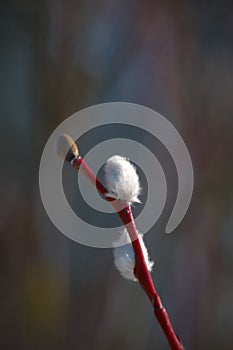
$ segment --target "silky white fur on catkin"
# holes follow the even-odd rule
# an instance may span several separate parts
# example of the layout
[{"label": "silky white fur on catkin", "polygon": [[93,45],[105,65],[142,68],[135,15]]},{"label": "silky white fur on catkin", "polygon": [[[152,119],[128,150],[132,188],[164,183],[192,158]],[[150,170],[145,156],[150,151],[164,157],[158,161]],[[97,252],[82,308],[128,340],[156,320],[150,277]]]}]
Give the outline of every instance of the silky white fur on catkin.
[{"label": "silky white fur on catkin", "polygon": [[[124,229],[120,234],[118,240],[117,240],[113,243],[114,249],[113,248],[114,260],[115,266],[116,266],[120,273],[123,277],[130,280],[137,281],[137,280],[134,274],[135,260],[135,256],[134,252],[128,233],[126,229]],[[150,261],[147,249],[143,240],[142,235],[140,235],[140,241],[143,252],[144,257],[148,270],[151,271],[154,264],[154,262]],[[125,244],[123,245],[120,244]]]},{"label": "silky white fur on catkin", "polygon": [[104,167],[105,177],[105,185],[109,193],[108,193],[111,197],[126,203],[141,202],[138,198],[141,190],[140,185],[139,178],[137,174],[134,166],[124,157],[117,155],[115,155],[108,159]]}]

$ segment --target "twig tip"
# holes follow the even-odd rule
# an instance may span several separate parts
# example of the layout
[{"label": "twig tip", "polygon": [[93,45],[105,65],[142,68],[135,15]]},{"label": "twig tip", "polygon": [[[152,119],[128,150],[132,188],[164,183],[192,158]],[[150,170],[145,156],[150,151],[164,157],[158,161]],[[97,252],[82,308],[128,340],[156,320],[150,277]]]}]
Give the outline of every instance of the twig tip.
[{"label": "twig tip", "polygon": [[74,140],[68,135],[64,133],[59,135],[58,135],[55,142],[55,148],[57,153],[62,160],[67,160],[65,161],[70,162],[74,159],[78,157],[79,153],[78,148]]}]

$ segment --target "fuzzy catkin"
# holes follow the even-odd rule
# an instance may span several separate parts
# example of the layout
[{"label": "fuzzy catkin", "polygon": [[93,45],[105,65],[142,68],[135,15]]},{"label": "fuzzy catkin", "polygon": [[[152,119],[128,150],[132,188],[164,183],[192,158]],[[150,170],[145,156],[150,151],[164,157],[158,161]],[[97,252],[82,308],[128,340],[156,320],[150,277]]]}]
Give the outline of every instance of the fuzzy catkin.
[{"label": "fuzzy catkin", "polygon": [[134,166],[124,157],[117,155],[115,155],[108,159],[104,167],[105,179],[105,185],[108,191],[109,196],[123,202],[127,203],[140,202],[138,198],[141,190],[140,185],[139,178],[137,174]]},{"label": "fuzzy catkin", "polygon": [[[138,281],[134,274],[135,260],[135,256],[134,252],[128,233],[125,228],[120,234],[118,239],[113,243],[114,249],[113,248],[114,262],[116,267],[124,278],[134,281]],[[154,262],[150,261],[148,252],[143,239],[142,235],[139,235],[139,237],[144,257],[148,270],[151,271],[154,264]]]}]

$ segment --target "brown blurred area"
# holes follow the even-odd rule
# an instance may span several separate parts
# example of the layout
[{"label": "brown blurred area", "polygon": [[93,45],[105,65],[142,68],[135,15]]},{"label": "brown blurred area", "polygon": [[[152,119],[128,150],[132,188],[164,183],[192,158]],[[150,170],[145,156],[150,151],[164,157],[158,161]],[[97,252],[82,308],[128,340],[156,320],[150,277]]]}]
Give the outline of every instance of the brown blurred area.
[{"label": "brown blurred area", "polygon": [[38,349],[84,349],[132,349],[136,350],[169,349],[167,344],[154,318],[148,300],[138,285],[123,280],[115,269],[111,251],[83,246],[71,241],[59,232],[50,221],[44,209],[39,195],[38,172],[41,153],[50,133],[68,116],[81,109],[99,103],[117,101],[133,102],[155,109],[173,123],[182,136],[190,152],[194,168],[195,184],[192,202],[187,214],[174,234],[166,235],[160,231],[147,234],[146,239],[152,258],[156,261],[153,278],[170,315],[177,333],[188,350],[230,350],[233,346],[233,281],[233,221],[232,217],[233,139],[233,7],[230,1],[216,1],[208,2],[186,1],[174,2],[105,0],[99,1],[51,0],[43,1],[27,0],[17,1],[1,1],[0,23],[1,53],[0,57],[1,99],[1,162],[0,185],[1,202],[0,219],[0,350],[21,349],[25,350]]}]

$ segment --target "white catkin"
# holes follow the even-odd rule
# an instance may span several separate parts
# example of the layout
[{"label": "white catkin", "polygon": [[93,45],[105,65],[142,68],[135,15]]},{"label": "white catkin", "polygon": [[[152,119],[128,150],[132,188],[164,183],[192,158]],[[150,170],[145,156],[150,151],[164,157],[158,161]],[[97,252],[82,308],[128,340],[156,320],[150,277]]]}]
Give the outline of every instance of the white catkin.
[{"label": "white catkin", "polygon": [[137,175],[135,167],[124,157],[117,155],[115,155],[108,159],[104,167],[105,179],[105,185],[108,191],[108,195],[116,199],[126,203],[141,202],[138,198],[141,191],[139,179],[138,175]]},{"label": "white catkin", "polygon": [[[114,262],[116,267],[124,278],[134,281],[138,281],[134,274],[135,261],[135,257],[133,248],[127,231],[125,228],[121,234],[120,232],[119,238],[113,243],[114,249],[113,248]],[[142,235],[139,235],[144,257],[148,270],[151,271],[154,264],[154,262],[150,261],[147,249],[143,240]]]}]

